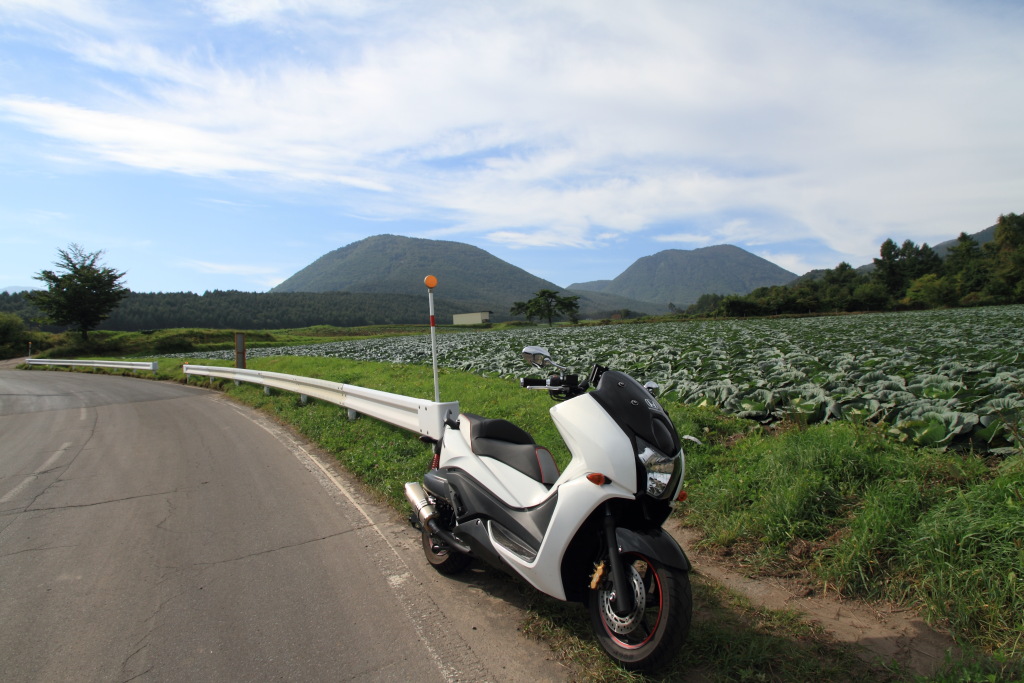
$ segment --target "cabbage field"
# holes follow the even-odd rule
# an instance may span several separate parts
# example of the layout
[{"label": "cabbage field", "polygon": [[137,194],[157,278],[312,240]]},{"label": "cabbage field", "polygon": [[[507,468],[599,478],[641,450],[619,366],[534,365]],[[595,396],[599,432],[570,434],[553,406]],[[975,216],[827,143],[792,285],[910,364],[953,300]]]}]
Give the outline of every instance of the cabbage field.
[{"label": "cabbage field", "polygon": [[[884,424],[896,438],[925,446],[970,446],[998,454],[1019,451],[1024,410],[1024,306],[999,307],[790,319],[710,320],[620,325],[522,328],[438,334],[439,365],[487,375],[520,376],[529,372],[520,359],[520,349],[531,344],[547,346],[556,359],[583,375],[595,363],[623,370],[644,381],[653,380],[661,385],[664,399],[718,407],[730,413],[764,422],[787,418],[811,423],[833,420],[871,421]],[[384,338],[288,347],[249,349],[249,358],[273,355],[323,356],[408,364],[430,364],[430,341],[425,336]],[[186,355],[190,358],[233,358],[232,351]]]}]

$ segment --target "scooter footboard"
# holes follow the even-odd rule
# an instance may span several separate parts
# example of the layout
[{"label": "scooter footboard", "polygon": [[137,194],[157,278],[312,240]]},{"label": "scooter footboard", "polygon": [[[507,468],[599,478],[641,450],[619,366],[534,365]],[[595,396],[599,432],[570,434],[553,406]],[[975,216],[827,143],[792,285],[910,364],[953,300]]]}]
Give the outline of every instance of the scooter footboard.
[{"label": "scooter footboard", "polygon": [[674,537],[660,528],[650,531],[642,532],[620,527],[616,529],[616,542],[622,552],[635,552],[657,559],[666,566],[686,572],[690,571],[692,566],[687,556]]}]

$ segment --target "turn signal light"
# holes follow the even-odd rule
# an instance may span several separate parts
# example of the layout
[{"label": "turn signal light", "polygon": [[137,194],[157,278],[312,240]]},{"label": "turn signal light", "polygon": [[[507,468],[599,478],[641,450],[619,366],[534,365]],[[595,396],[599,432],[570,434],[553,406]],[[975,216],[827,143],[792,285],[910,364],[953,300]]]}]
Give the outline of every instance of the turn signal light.
[{"label": "turn signal light", "polygon": [[604,475],[600,473],[591,473],[585,476],[589,481],[599,486],[603,486],[611,481]]}]

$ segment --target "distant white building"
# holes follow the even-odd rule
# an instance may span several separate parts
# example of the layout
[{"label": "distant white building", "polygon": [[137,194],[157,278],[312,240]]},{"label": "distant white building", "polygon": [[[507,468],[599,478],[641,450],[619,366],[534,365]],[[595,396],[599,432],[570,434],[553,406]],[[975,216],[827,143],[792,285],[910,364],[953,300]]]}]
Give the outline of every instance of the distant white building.
[{"label": "distant white building", "polygon": [[490,311],[485,311],[481,312],[467,313],[453,315],[453,325],[470,325],[488,323],[490,322]]}]

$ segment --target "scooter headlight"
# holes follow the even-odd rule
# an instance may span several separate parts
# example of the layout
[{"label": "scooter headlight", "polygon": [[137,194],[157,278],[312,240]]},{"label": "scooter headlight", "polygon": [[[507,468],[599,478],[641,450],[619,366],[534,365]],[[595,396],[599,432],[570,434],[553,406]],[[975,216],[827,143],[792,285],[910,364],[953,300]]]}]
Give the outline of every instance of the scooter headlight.
[{"label": "scooter headlight", "polygon": [[672,456],[666,455],[642,440],[638,440],[638,457],[646,472],[646,492],[648,496],[657,499],[664,499],[674,496],[683,475],[683,461],[681,455],[681,451]]}]

